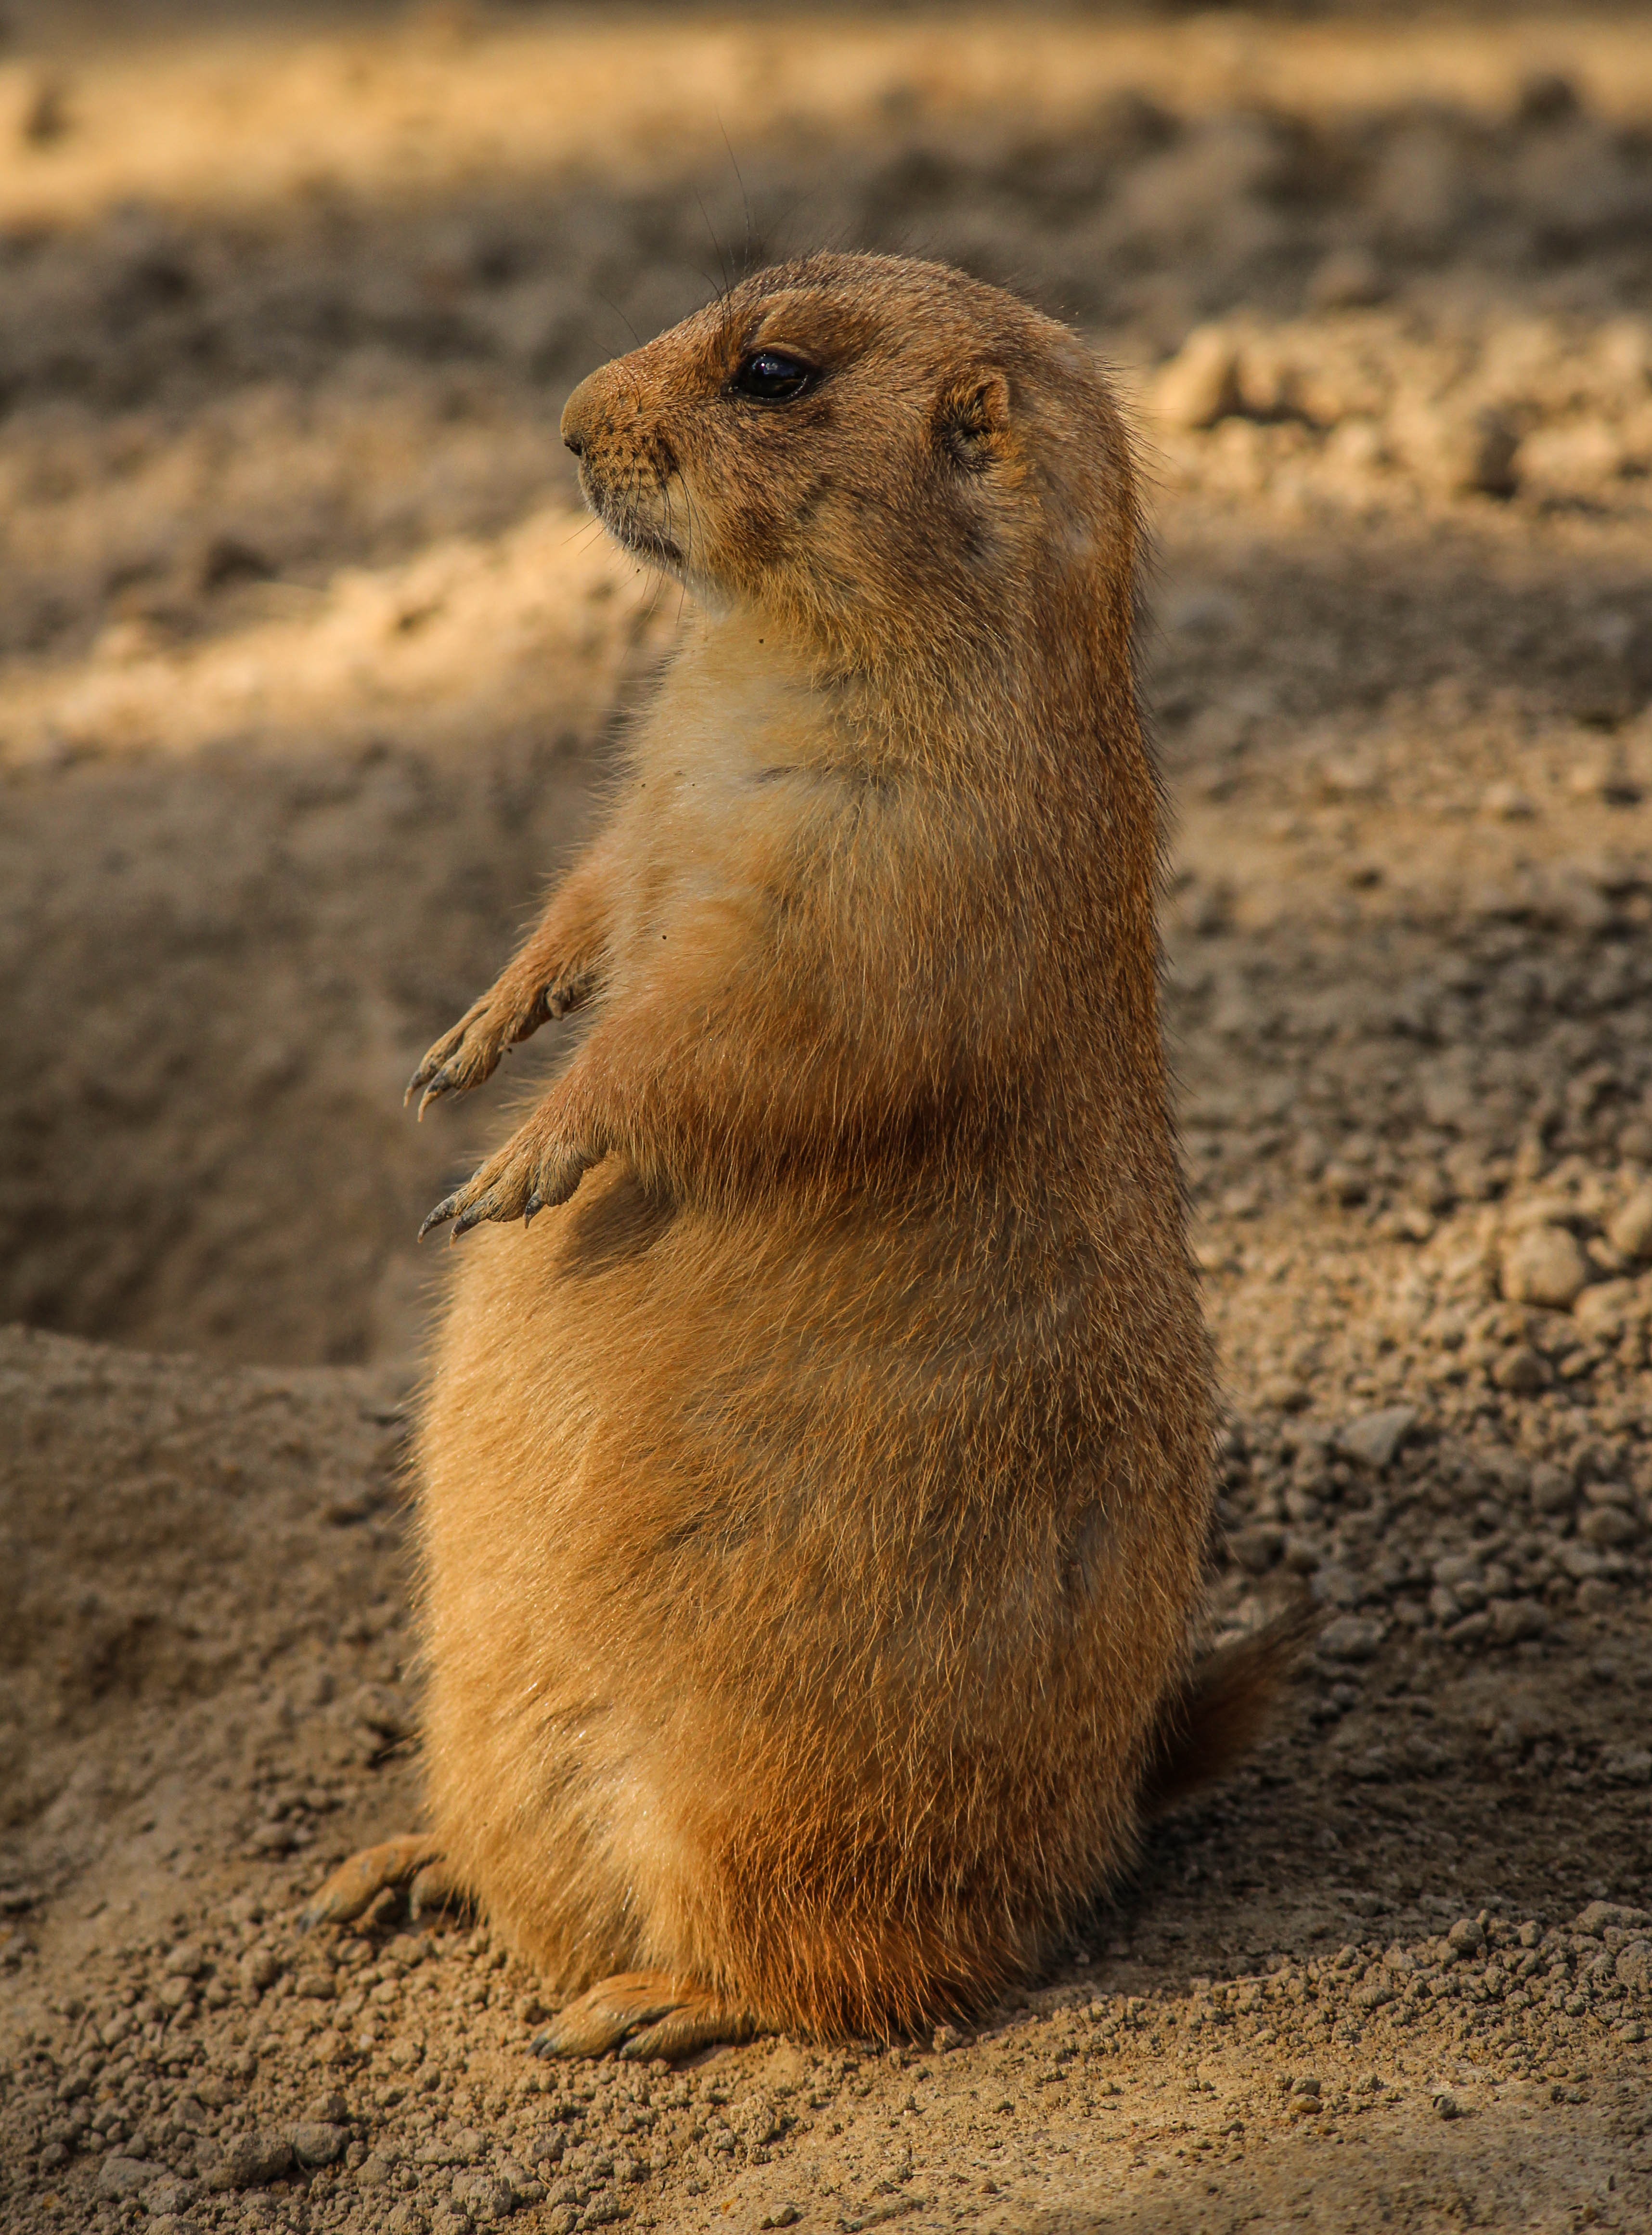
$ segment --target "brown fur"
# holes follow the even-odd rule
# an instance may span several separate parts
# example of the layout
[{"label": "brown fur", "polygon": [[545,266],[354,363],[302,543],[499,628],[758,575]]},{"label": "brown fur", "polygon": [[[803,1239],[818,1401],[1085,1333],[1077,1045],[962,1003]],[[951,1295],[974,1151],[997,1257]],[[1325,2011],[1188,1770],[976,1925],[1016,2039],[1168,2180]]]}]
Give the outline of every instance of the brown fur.
[{"label": "brown fur", "polygon": [[1220,1775],[1263,1734],[1282,1686],[1321,1626],[1318,1611],[1305,1602],[1247,1636],[1218,1648],[1190,1672],[1181,1693],[1171,1694],[1163,1705],[1139,1798],[1144,1814],[1163,1813]]},{"label": "brown fur", "polygon": [[[1107,383],[1072,335],[1006,295],[949,270],[893,259],[825,256],[764,273],[581,386],[564,417],[590,501],[614,533],[694,593],[685,643],[639,733],[612,820],[495,987],[427,1058],[415,1087],[472,1086],[545,1015],[589,1002],[580,1046],[526,1125],[437,1215],[474,1225],[441,1337],[421,1444],[433,1844],[507,1937],[568,1991],[620,1971],[556,2046],[614,2041],[676,2002],[695,2007],[694,2038],[760,2025],[889,2032],[978,2005],[1032,1966],[1132,1852],[1148,1779],[1171,1775],[1161,1727],[1181,1714],[1211,1501],[1211,1382],[1168,1113],[1156,975],[1159,802],[1138,716],[1131,645],[1139,527],[1129,442]],[[808,359],[821,377],[794,403],[752,402],[729,383],[760,345]],[[546,1204],[529,1234],[499,1225]]]}]

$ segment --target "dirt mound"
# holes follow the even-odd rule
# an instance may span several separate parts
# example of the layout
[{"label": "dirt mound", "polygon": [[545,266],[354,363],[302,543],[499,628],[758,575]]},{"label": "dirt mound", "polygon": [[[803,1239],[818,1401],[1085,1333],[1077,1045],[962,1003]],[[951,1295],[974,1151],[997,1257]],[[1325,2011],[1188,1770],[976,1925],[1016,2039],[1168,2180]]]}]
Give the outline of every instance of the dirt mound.
[{"label": "dirt mound", "polygon": [[1644,1869],[1652,1655],[1628,1614],[1505,1616],[1518,1588],[1466,1556],[1431,1564],[1444,1504],[1482,1519],[1498,1485],[1557,1537],[1570,1520],[1551,1483],[1483,1450],[1477,1465],[1413,1417],[1355,1417],[1332,1437],[1259,1418],[1233,1441],[1229,1495],[1247,1515],[1225,1599],[1237,1609],[1255,1568],[1316,1563],[1335,1612],[1277,1738],[1219,1799],[1160,1828],[1139,1881],[1094,1917],[1052,1985],[990,2015],[980,2032],[894,2050],[769,2042],[705,2059],[693,2072],[539,2064],[529,2049],[544,2015],[532,1977],[460,1921],[409,1925],[391,1897],[347,1934],[303,1937],[295,1911],[333,1860],[415,1818],[415,1688],[401,1535],[403,1404],[395,1384],[346,1370],[216,1372],[20,1331],[0,1339],[8,1811],[0,1871],[8,2012],[0,2068],[0,2165],[9,2228],[164,2226],[458,2230],[521,2212],[548,2231],[608,2223],[871,2225],[881,2217],[998,2227],[1237,2227],[1261,2212],[1348,2228],[1381,2196],[1386,2224],[1427,2228],[1454,2210],[1510,2228],[1636,2224],[1652,2192],[1644,2089],[1652,1950]]}]

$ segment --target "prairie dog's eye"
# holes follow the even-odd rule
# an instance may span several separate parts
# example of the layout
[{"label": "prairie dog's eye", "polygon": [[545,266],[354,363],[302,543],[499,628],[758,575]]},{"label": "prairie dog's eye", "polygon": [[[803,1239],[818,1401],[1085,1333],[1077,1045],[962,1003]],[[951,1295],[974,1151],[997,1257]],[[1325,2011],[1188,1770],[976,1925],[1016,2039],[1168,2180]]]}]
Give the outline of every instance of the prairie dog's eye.
[{"label": "prairie dog's eye", "polygon": [[788,402],[800,396],[815,381],[815,368],[787,352],[766,349],[754,352],[742,362],[734,377],[733,386],[742,396],[767,402]]}]

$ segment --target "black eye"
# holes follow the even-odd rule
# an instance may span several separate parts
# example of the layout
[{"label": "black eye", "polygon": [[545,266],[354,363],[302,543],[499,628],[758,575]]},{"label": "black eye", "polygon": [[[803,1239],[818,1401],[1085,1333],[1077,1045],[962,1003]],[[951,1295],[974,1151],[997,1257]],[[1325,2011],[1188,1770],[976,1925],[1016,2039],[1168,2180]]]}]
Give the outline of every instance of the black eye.
[{"label": "black eye", "polygon": [[790,402],[804,393],[814,383],[816,369],[790,354],[773,350],[762,350],[754,353],[741,364],[732,382],[736,393],[767,402]]}]

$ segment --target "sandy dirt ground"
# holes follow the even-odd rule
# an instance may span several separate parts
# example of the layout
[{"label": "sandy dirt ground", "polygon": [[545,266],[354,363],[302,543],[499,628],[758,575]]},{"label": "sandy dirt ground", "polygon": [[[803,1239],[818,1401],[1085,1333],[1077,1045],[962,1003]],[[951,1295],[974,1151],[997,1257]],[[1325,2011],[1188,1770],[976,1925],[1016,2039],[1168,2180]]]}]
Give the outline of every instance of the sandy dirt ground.
[{"label": "sandy dirt ground", "polygon": [[[15,5],[0,71],[0,2225],[37,2231],[682,2228],[1239,2231],[1640,2230],[1652,2224],[1652,45],[1639,14],[864,14]],[[536,2062],[537,1984],[473,1922],[377,1911],[346,1936],[302,1937],[296,1911],[334,1859],[417,1819],[419,1663],[405,1549],[407,1427],[440,1271],[411,1242],[420,1215],[507,1121],[508,1091],[414,1124],[399,1096],[417,1055],[483,985],[595,814],[624,717],[669,644],[678,612],[581,521],[555,426],[580,372],[701,302],[728,268],[822,242],[951,256],[1075,320],[1118,366],[1152,458],[1159,560],[1146,654],[1175,829],[1166,920],[1185,1150],[1231,1412],[1210,1629],[1226,1635],[1306,1587],[1326,1622],[1273,1737],[1232,1783],[1165,1824],[1047,1981],[932,2042],[758,2042],[678,2070]]]}]

